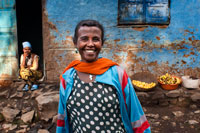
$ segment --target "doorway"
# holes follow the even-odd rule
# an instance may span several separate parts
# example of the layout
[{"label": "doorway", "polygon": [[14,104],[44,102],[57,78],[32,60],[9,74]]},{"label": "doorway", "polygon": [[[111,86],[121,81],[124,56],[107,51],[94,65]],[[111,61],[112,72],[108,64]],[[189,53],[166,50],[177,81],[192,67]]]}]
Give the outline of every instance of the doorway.
[{"label": "doorway", "polygon": [[22,42],[27,41],[28,41],[31,43],[32,47],[32,52],[36,54],[40,57],[39,63],[42,70],[43,70],[43,46],[42,27],[42,0],[16,0],[16,7],[17,25],[17,29],[18,47],[18,54],[19,64],[20,62],[20,57],[23,52]]}]

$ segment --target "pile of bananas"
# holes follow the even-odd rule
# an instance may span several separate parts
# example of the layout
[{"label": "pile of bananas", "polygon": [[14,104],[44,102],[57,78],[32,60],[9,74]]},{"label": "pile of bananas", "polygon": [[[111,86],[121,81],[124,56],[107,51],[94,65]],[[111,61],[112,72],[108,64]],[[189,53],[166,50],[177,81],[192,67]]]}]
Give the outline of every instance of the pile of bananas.
[{"label": "pile of bananas", "polygon": [[159,77],[158,80],[163,84],[180,84],[181,81],[178,77],[174,77],[167,73],[166,74]]},{"label": "pile of bananas", "polygon": [[156,86],[156,83],[153,82],[149,83],[144,82],[136,80],[132,80],[133,85],[141,88],[148,89],[152,88]]}]

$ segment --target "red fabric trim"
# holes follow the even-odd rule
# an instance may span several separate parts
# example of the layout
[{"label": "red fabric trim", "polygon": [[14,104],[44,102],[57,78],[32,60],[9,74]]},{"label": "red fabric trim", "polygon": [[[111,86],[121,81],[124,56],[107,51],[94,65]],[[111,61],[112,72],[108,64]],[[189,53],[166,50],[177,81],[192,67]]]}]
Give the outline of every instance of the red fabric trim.
[{"label": "red fabric trim", "polygon": [[134,128],[133,127],[134,133],[142,133],[150,126],[148,122],[149,121],[145,121],[140,127]]},{"label": "red fabric trim", "polygon": [[126,98],[124,90],[128,82],[128,76],[126,72],[124,71],[122,82],[122,91],[124,99],[124,101],[127,109],[126,101]]},{"label": "red fabric trim", "polygon": [[61,77],[61,82],[64,89],[65,91],[66,87],[65,80],[62,78]]},{"label": "red fabric trim", "polygon": [[57,126],[60,127],[64,127],[65,125],[65,121],[63,120],[57,120]]}]

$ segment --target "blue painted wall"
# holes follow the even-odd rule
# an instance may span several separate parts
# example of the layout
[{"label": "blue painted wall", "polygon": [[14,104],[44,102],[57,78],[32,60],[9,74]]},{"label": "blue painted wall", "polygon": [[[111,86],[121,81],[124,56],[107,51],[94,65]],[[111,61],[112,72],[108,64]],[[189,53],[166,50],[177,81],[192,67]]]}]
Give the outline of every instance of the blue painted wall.
[{"label": "blue painted wall", "polygon": [[[4,80],[11,79],[16,79],[18,75],[17,70],[18,72],[18,67],[17,50],[18,52],[17,43],[16,24],[16,11],[14,7],[15,5],[15,0],[1,0],[0,3],[0,81]],[[0,82],[0,86],[1,86],[1,82]]]},{"label": "blue painted wall", "polygon": [[[61,72],[71,59],[70,53],[74,53],[72,38],[76,24],[83,19],[93,19],[97,20],[104,25],[106,41],[101,55],[114,60],[127,70],[130,76],[135,72],[148,70],[157,75],[163,74],[167,72],[179,75],[191,75],[200,76],[200,68],[199,70],[200,62],[200,16],[200,0],[183,0],[179,1],[173,0],[170,1],[170,24],[167,26],[149,26],[136,28],[132,26],[117,26],[118,10],[118,0],[72,0],[46,0],[44,7],[44,16],[46,16],[44,24],[46,28],[44,32],[49,32],[48,36],[44,34],[44,39],[48,40],[48,45],[44,44],[48,53],[56,55],[51,61],[56,63],[57,68],[59,68],[59,72]],[[54,71],[54,69],[47,66],[46,70],[50,73]],[[46,58],[46,62],[50,61]],[[72,58],[76,58],[73,55]]]}]

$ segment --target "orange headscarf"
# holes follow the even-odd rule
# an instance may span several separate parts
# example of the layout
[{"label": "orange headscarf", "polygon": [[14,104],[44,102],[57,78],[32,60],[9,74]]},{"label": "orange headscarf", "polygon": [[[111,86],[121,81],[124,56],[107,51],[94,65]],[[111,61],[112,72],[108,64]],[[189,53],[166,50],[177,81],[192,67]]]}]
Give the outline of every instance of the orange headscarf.
[{"label": "orange headscarf", "polygon": [[63,74],[69,69],[73,67],[75,69],[78,71],[91,74],[98,75],[102,74],[108,70],[111,66],[118,65],[118,64],[109,59],[105,58],[100,58],[96,61],[91,63],[82,62],[78,60],[75,60],[73,61],[64,69]]}]

